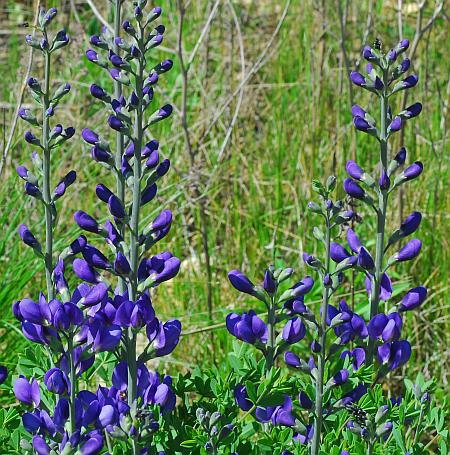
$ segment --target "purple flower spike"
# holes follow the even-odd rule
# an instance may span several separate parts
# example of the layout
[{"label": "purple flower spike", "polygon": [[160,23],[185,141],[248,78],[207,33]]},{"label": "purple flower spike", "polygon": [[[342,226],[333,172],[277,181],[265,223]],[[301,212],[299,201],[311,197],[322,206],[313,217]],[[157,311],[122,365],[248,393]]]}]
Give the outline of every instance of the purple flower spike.
[{"label": "purple flower spike", "polygon": [[295,317],[295,318],[288,320],[283,329],[282,336],[286,343],[291,344],[296,343],[305,337],[306,333],[306,328],[302,321],[300,317]]},{"label": "purple flower spike", "polygon": [[394,256],[397,262],[401,262],[411,260],[418,256],[420,252],[422,246],[422,242],[418,239],[412,239]]},{"label": "purple flower spike", "polygon": [[352,82],[354,84],[358,86],[364,87],[366,84],[366,80],[362,74],[354,71],[350,73],[350,79]]},{"label": "purple flower spike", "polygon": [[244,313],[241,315],[234,313],[229,314],[226,319],[226,325],[229,332],[234,336],[240,340],[254,345],[257,342],[266,343],[268,338],[268,330],[266,325],[256,314],[252,309],[248,313]]},{"label": "purple flower spike", "polygon": [[233,287],[239,291],[244,293],[253,294],[254,290],[254,285],[243,273],[238,270],[233,270],[228,273],[228,277]]},{"label": "purple flower spike", "polygon": [[75,221],[81,229],[88,231],[88,232],[99,233],[99,226],[95,219],[83,211],[79,211],[75,212],[74,217]]},{"label": "purple flower spike", "polygon": [[410,214],[402,223],[400,227],[400,232],[402,237],[405,237],[412,234],[413,233],[419,228],[422,218],[422,216],[420,212],[415,211]]},{"label": "purple flower spike", "polygon": [[361,180],[364,174],[364,172],[362,168],[358,166],[356,162],[349,160],[346,164],[346,170],[349,176],[356,180]]},{"label": "purple flower spike", "polygon": [[427,290],[424,286],[420,286],[409,290],[402,300],[399,305],[399,310],[400,312],[412,310],[420,306],[425,300],[427,296]]},{"label": "purple flower spike", "polygon": [[24,243],[32,248],[40,248],[40,245],[38,241],[27,227],[25,224],[21,224],[19,227],[18,231],[21,238]]},{"label": "purple flower spike", "polygon": [[419,161],[417,161],[404,170],[403,173],[404,179],[407,181],[412,180],[416,178],[422,173],[423,169],[423,164]]},{"label": "purple flower spike", "polygon": [[88,143],[94,145],[96,145],[99,140],[99,136],[93,131],[87,128],[84,128],[82,131],[82,138]]},{"label": "purple flower spike", "polygon": [[364,199],[365,195],[365,192],[357,182],[350,178],[349,178],[344,181],[344,189],[347,194],[352,197],[356,199]]},{"label": "purple flower spike", "polygon": [[31,405],[38,407],[40,403],[40,392],[39,385],[35,378],[32,378],[30,383],[24,376],[20,376],[16,381],[14,385],[14,393],[17,399],[22,402],[26,404]]}]

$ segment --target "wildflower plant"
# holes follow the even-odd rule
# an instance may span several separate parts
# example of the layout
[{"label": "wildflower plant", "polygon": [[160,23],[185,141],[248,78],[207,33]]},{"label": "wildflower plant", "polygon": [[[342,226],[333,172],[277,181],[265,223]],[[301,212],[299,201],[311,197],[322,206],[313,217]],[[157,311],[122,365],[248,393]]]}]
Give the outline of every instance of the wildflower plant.
[{"label": "wildflower plant", "polygon": [[[113,397],[118,411],[110,415],[108,437],[128,440],[130,453],[140,453],[141,447],[147,447],[159,425],[149,406],[157,404],[163,413],[171,411],[175,405],[175,396],[171,388],[172,379],[168,376],[160,379],[157,373],[150,373],[145,365],[148,360],[170,354],[178,343],[182,327],[178,320],[163,322],[156,317],[151,298],[151,289],[174,277],[179,271],[180,261],[167,250],[147,258],[148,251],[168,234],[172,221],[172,211],[165,209],[146,227],[141,224],[143,207],[157,196],[159,180],[169,171],[170,160],[160,160],[158,140],[147,141],[145,135],[152,125],[169,117],[172,111],[171,105],[166,105],[147,115],[153,105],[154,89],[161,75],[172,68],[170,59],[156,64],[150,60],[150,51],[162,43],[165,27],[154,23],[161,14],[161,7],[147,8],[145,0],[135,3],[132,20],[125,20],[122,25],[124,37],[114,36],[106,29],[98,36],[92,36],[89,41],[95,49],[87,49],[86,54],[89,61],[105,69],[115,83],[117,99],[97,84],[92,84],[90,88],[91,95],[104,103],[110,111],[107,124],[117,135],[115,153],[106,139],[90,128],[83,129],[82,137],[91,147],[92,157],[115,175],[117,187],[116,193],[103,184],[96,185],[96,195],[108,208],[111,219],[100,225],[93,217],[82,211],[75,212],[75,221],[82,230],[100,235],[111,249],[113,256],[111,260],[89,243],[81,250],[82,258],[76,258],[72,264],[76,275],[93,286],[103,296],[90,306],[94,345],[97,339],[101,342],[104,327],[115,327],[119,335],[113,339],[106,336],[105,340],[120,362],[114,369],[112,377],[113,387],[106,392],[109,399]],[[137,336],[145,328],[148,341],[143,351],[137,353]],[[115,288],[108,278],[107,274],[118,280]]]},{"label": "wildflower plant", "polygon": [[52,125],[60,102],[70,91],[70,84],[64,83],[54,89],[51,74],[51,63],[54,54],[69,43],[69,36],[62,30],[53,35],[48,29],[58,12],[54,7],[47,11],[41,9],[38,21],[38,32],[42,37],[25,36],[27,44],[40,52],[44,60],[44,79],[42,83],[32,76],[28,79],[27,84],[36,103],[42,112],[38,117],[31,110],[22,108],[19,112],[19,116],[34,127],[40,134],[28,130],[25,134],[25,141],[36,147],[31,156],[33,171],[22,165],[17,167],[17,173],[25,182],[25,193],[38,201],[44,209],[45,231],[40,239],[23,223],[19,228],[19,234],[22,240],[44,263],[46,282],[46,293],[41,292],[38,299],[25,298],[13,304],[13,313],[21,323],[23,334],[31,341],[45,347],[51,367],[43,377],[43,385],[48,393],[43,396],[41,384],[35,377],[27,378],[21,375],[14,383],[15,397],[30,409],[23,414],[23,427],[33,436],[31,445],[25,438],[21,444],[24,452],[48,453],[52,450],[57,450],[61,453],[71,453],[79,448],[86,453],[93,453],[102,447],[102,437],[91,421],[82,421],[82,415],[87,406],[86,398],[91,392],[80,390],[79,377],[94,362],[94,354],[89,352],[79,341],[79,337],[88,318],[80,304],[86,292],[82,285],[71,294],[64,275],[64,257],[79,252],[83,244],[82,240],[75,241],[57,258],[54,249],[54,233],[57,217],[57,202],[76,179],[76,171],[70,171],[54,186],[55,171],[52,167],[52,158],[66,141],[75,134],[73,127],[63,128],[61,124]]},{"label": "wildflower plant", "polygon": [[[449,434],[444,422],[445,412],[436,408],[432,398],[435,384],[419,374],[414,383],[406,378],[404,396],[387,396],[381,384],[385,376],[408,362],[412,348],[403,331],[404,314],[421,306],[428,294],[423,285],[411,289],[393,303],[394,288],[388,273],[393,265],[415,259],[421,250],[421,241],[409,238],[419,227],[423,215],[413,211],[392,234],[388,232],[389,204],[396,189],[420,175],[424,165],[418,161],[401,170],[407,160],[404,146],[394,155],[389,146],[390,138],[423,109],[419,102],[394,115],[393,98],[399,92],[416,86],[417,75],[405,76],[411,65],[408,59],[399,60],[410,44],[406,39],[384,54],[380,42],[363,50],[367,76],[353,71],[350,81],[379,98],[380,122],[359,105],[352,106],[354,126],[377,140],[381,149],[376,178],[351,160],[346,164],[345,196],[360,200],[376,215],[375,252],[370,251],[370,238],[363,242],[349,224],[356,215],[337,194],[337,179],[332,175],[324,182],[313,180],[315,199],[307,204],[312,216],[321,221],[311,232],[320,245],[317,256],[302,254],[310,274],[296,281],[294,268],[269,266],[258,285],[237,269],[229,272],[228,279],[236,290],[255,299],[251,309],[233,311],[226,317],[225,328],[235,340],[227,361],[203,371],[197,367],[174,378],[150,370],[147,362],[171,354],[181,339],[181,322],[176,319],[161,321],[153,307],[154,289],[179,274],[180,259],[158,247],[171,230],[172,212],[164,206],[150,223],[144,222],[148,204],[156,201],[162,180],[170,168],[169,160],[160,158],[159,144],[151,133],[153,125],[172,116],[171,104],[154,108],[155,87],[173,65],[172,60],[155,61],[152,52],[164,39],[165,27],[158,23],[162,8],[148,6],[146,0],[136,0],[131,11],[122,13],[122,0],[114,0],[114,30],[104,27],[99,35],[90,36],[91,48],[86,50],[87,64],[100,66],[112,84],[91,84],[90,95],[108,111],[108,133],[102,133],[99,125],[88,125],[80,132],[94,159],[116,185],[112,190],[102,181],[94,190],[107,215],[101,220],[78,208],[73,218],[83,233],[62,251],[55,251],[58,201],[77,178],[73,169],[57,181],[54,157],[76,131],[55,122],[61,101],[71,91],[68,82],[54,87],[52,73],[53,56],[70,43],[66,31],[51,32],[57,9],[40,10],[36,37],[27,35],[26,42],[43,56],[44,81],[30,76],[27,84],[40,112],[21,108],[19,116],[34,128],[25,133],[25,141],[36,148],[31,154],[32,167],[20,165],[16,171],[25,182],[25,193],[42,206],[44,230],[39,234],[38,227],[22,224],[18,228],[22,241],[33,250],[45,269],[46,291],[14,303],[12,309],[25,337],[37,346],[36,355],[46,354],[31,369],[20,368],[12,389],[21,406],[21,440],[14,453],[61,454],[133,453],[248,454],[291,455],[329,453],[333,455],[386,453],[401,454],[424,453],[437,437],[444,452]],[[368,296],[355,309],[339,296],[350,271],[363,275]],[[8,429],[15,416],[0,409],[0,420]],[[0,387],[7,379],[8,371],[0,364]],[[434,438],[424,443],[421,436],[433,427]],[[94,373],[105,367],[101,385]],[[11,448],[0,433],[0,447]],[[99,240],[108,246],[107,252],[97,247]],[[346,231],[347,247],[338,238]]]},{"label": "wildflower plant", "polygon": [[[406,151],[404,147],[391,159],[388,144],[390,137],[405,125],[406,121],[420,114],[422,107],[418,102],[394,116],[390,101],[395,93],[415,87],[419,78],[414,74],[399,81],[411,66],[409,60],[397,61],[410,44],[404,40],[384,55],[378,41],[374,49],[366,47],[362,55],[369,62],[366,68],[367,76],[354,72],[349,76],[352,82],[378,96],[380,103],[380,124],[358,104],[352,107],[355,128],[377,138],[380,145],[379,180],[366,172],[354,161],[349,161],[345,167],[349,176],[344,182],[344,191],[350,197],[360,200],[376,213],[376,251],[374,257],[361,241],[353,229],[347,228],[348,249],[335,241],[336,237],[354,216],[353,212],[345,209],[345,201],[332,201],[331,195],[336,185],[336,177],[330,176],[325,184],[313,180],[313,189],[321,199],[308,204],[310,211],[320,215],[325,228],[314,227],[313,235],[323,246],[324,254],[322,259],[305,253],[303,257],[306,264],[319,275],[322,289],[322,301],[319,312],[315,313],[304,301],[302,292],[296,294],[296,286],[277,297],[277,286],[293,272],[269,268],[266,272],[263,286],[256,286],[242,273],[235,270],[229,273],[230,282],[239,291],[252,295],[265,303],[268,310],[266,324],[252,311],[240,315],[233,313],[227,317],[227,327],[230,333],[241,340],[255,345],[264,355],[267,368],[271,368],[279,354],[285,350],[284,359],[288,366],[305,374],[308,379],[305,389],[299,391],[298,403],[303,412],[296,415],[291,396],[286,395],[284,401],[264,409],[251,400],[245,386],[239,383],[235,391],[236,404],[247,413],[256,410],[255,417],[260,421],[294,428],[293,443],[310,444],[310,454],[318,455],[322,446],[324,422],[332,418],[333,414],[345,408],[356,418],[348,422],[348,429],[362,438],[368,446],[368,453],[372,453],[377,442],[387,440],[394,426],[387,418],[388,404],[381,405],[373,416],[360,408],[358,404],[369,388],[391,371],[405,364],[411,356],[411,344],[402,337],[403,313],[419,307],[427,296],[427,288],[420,286],[409,290],[397,304],[388,307],[394,289],[387,272],[394,264],[414,259],[420,253],[421,243],[419,239],[411,239],[400,249],[386,260],[389,250],[418,229],[422,214],[414,211],[389,238],[386,229],[388,201],[394,191],[401,185],[419,176],[423,168],[422,163],[416,162],[400,172],[406,158]],[[351,269],[363,274],[370,305],[369,317],[366,322],[363,316],[352,311],[344,300],[335,305],[330,302],[345,280],[344,273]],[[292,348],[305,337],[307,331],[312,338],[309,363],[285,347],[287,343]],[[284,313],[296,316],[289,320],[277,337],[276,324],[285,319]],[[338,392],[340,386],[344,386],[344,391]],[[376,360],[380,367],[373,368]]]},{"label": "wildflower plant", "polygon": [[[130,87],[128,100],[122,94],[116,99],[94,83],[91,87],[92,96],[103,101],[112,110],[107,124],[122,137],[117,139],[118,152],[113,153],[107,141],[86,127],[82,132],[82,138],[92,146],[92,157],[114,173],[118,190],[117,195],[100,183],[95,190],[99,199],[107,204],[112,220],[107,220],[103,226],[83,211],[75,212],[75,221],[85,231],[98,234],[106,241],[113,253],[113,260],[109,259],[82,235],[56,257],[53,251],[53,234],[56,216],[56,202],[76,179],[74,170],[66,175],[51,193],[51,154],[75,133],[73,128],[63,129],[60,124],[50,129],[50,122],[61,99],[70,89],[70,84],[64,84],[51,94],[50,59],[55,51],[69,43],[65,31],[59,31],[51,41],[47,28],[56,14],[56,9],[41,12],[39,22],[42,41],[26,36],[27,43],[43,53],[45,64],[44,88],[34,77],[29,79],[28,84],[36,101],[42,109],[42,118],[38,120],[28,109],[22,109],[19,116],[41,130],[40,138],[27,130],[25,140],[41,149],[42,157],[36,150],[32,156],[35,174],[22,165],[18,169],[19,176],[25,180],[26,193],[40,201],[44,207],[46,224],[45,250],[25,224],[20,226],[19,233],[25,244],[29,246],[44,260],[47,280],[47,295],[41,293],[37,302],[27,298],[15,303],[13,310],[27,338],[46,347],[52,367],[42,377],[46,388],[54,395],[49,399],[41,397],[41,386],[36,378],[19,377],[14,386],[15,397],[34,410],[23,415],[24,428],[33,435],[32,446],[24,439],[23,450],[40,452],[74,453],[79,447],[83,454],[98,453],[104,445],[111,448],[113,439],[122,440],[132,453],[142,453],[140,448],[149,446],[153,434],[159,427],[159,414],[173,410],[176,398],[171,388],[171,378],[150,372],[145,365],[149,359],[169,354],[177,345],[181,330],[180,321],[159,321],[152,306],[150,290],[178,274],[180,261],[169,252],[163,252],[146,259],[146,252],[169,233],[172,217],[170,210],[164,210],[146,227],[140,225],[142,207],[156,197],[158,180],[166,174],[170,166],[169,160],[159,160],[158,141],[145,142],[144,133],[151,125],[168,117],[171,112],[170,104],[159,109],[147,118],[145,114],[153,99],[153,91],[160,75],[172,68],[169,59],[147,70],[150,50],[162,42],[164,27],[152,25],[162,12],[158,7],[145,11],[146,1],[141,1],[133,10],[133,23],[126,21],[122,24],[128,40],[109,34],[106,29],[101,37],[93,36],[90,42],[99,49],[108,51],[105,59],[90,48],[86,53],[88,59],[106,69],[117,85]],[[111,378],[112,387],[99,387],[96,393],[79,389],[79,377],[94,364],[96,354],[107,351],[118,359]],[[65,277],[66,266],[70,262],[77,277],[84,281],[71,293]],[[136,353],[137,334],[145,328],[148,341],[143,352]],[[117,49],[122,49],[123,58],[116,53]],[[126,150],[119,147],[123,140]],[[115,14],[120,15],[119,3]],[[130,192],[128,201],[125,187]]]}]

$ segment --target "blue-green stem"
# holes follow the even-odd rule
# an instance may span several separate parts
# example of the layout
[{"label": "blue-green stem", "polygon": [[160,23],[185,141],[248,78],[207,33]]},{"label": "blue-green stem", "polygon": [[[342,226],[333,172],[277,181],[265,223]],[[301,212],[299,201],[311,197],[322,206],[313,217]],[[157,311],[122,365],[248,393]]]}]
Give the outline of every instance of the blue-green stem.
[{"label": "blue-green stem", "polygon": [[[330,288],[324,285],[322,298],[321,319],[321,325],[319,335],[319,342],[321,346],[320,352],[318,354],[318,362],[317,367],[318,371],[315,386],[316,391],[315,396],[315,408],[314,433],[311,448],[311,455],[318,455],[320,448],[322,424],[323,422],[323,403],[324,381],[324,377],[326,358],[326,346],[327,326],[326,322],[327,318],[328,306],[330,295]],[[326,222],[325,255],[325,275],[329,274],[330,270],[330,256],[331,228],[329,216],[327,213]]]},{"label": "blue-green stem", "polygon": [[[374,276],[372,282],[372,289],[370,303],[370,320],[378,313],[380,301],[381,281],[383,273],[383,266],[386,218],[388,190],[379,188],[379,197],[377,211],[377,223],[376,244],[375,267]],[[380,97],[380,121],[380,172],[386,172],[388,167],[388,158],[387,154],[388,150],[387,124],[388,120],[388,96],[387,92],[388,72],[384,69],[383,76],[384,89]],[[372,364],[375,350],[375,340],[370,339],[366,362],[369,367]]]},{"label": "blue-green stem", "polygon": [[[139,248],[139,228],[141,193],[141,182],[142,174],[141,151],[144,138],[143,109],[142,101],[143,97],[144,69],[144,64],[143,57],[138,58],[135,79],[135,88],[138,99],[138,105],[135,112],[135,119],[133,131],[133,137],[135,138],[133,168],[133,187],[132,208],[130,224],[130,259],[131,273],[128,289],[130,300],[135,301],[137,297]],[[136,400],[137,378],[136,335],[130,327],[128,332],[127,347],[128,379],[128,403],[131,407]],[[139,27],[138,46],[141,51],[141,55],[144,55],[143,30]],[[134,454],[138,452],[137,442],[133,437],[132,441]]]},{"label": "blue-green stem", "polygon": [[74,348],[73,341],[73,335],[74,334],[70,333],[68,339],[67,354],[69,366],[69,376],[70,388],[69,411],[70,434],[73,434],[75,430],[75,406],[76,384],[76,377],[74,361],[73,352]]},{"label": "blue-green stem", "polygon": [[44,82],[44,93],[42,99],[42,120],[43,124],[42,133],[43,161],[43,190],[42,194],[43,198],[45,214],[45,230],[46,234],[45,241],[45,269],[47,289],[47,297],[49,301],[55,297],[54,292],[54,287],[52,278],[53,266],[53,218],[51,204],[51,183],[50,174],[51,156],[49,144],[50,127],[49,124],[49,116],[46,114],[50,104],[50,68],[51,70],[50,53],[44,50],[44,56],[45,60],[44,65],[45,69]]},{"label": "blue-green stem", "polygon": [[[124,135],[120,132],[116,132],[116,140],[115,163],[116,168],[120,170],[124,151]],[[122,0],[115,0],[114,33],[115,38],[120,36],[121,26],[121,6]],[[120,171],[116,174],[116,196],[124,203],[125,201],[125,187],[123,177]],[[114,95],[116,99],[119,99],[122,94],[122,88],[121,83],[114,79]],[[119,291],[121,294],[125,291],[126,285],[125,279],[121,275],[118,279]],[[114,52],[118,55],[120,55],[120,48],[114,40]],[[124,226],[120,223],[117,227],[122,237],[124,236]]]},{"label": "blue-green stem", "polygon": [[268,330],[268,337],[266,353],[266,372],[270,371],[274,364],[275,357],[276,343],[276,335],[275,331],[276,319],[276,306],[274,297],[272,295],[268,308],[268,324],[267,322]]}]

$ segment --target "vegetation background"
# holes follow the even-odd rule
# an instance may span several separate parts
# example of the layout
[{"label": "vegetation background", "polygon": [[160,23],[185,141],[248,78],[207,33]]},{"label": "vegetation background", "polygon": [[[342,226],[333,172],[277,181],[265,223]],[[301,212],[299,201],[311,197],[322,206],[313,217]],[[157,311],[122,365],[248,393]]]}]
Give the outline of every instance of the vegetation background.
[{"label": "vegetation background", "polygon": [[[175,107],[173,119],[151,132],[174,165],[161,198],[176,216],[170,236],[162,244],[183,260],[180,274],[158,294],[154,303],[162,317],[181,319],[185,334],[173,355],[161,360],[160,370],[182,370],[226,361],[231,342],[224,327],[225,315],[235,307],[246,308],[246,301],[236,302],[237,295],[226,279],[227,270],[239,268],[258,281],[267,263],[292,265],[300,276],[307,273],[300,254],[318,248],[311,231],[316,220],[306,210],[313,178],[323,180],[333,172],[342,183],[347,159],[355,159],[364,168],[371,171],[378,160],[377,144],[372,138],[354,134],[350,110],[353,103],[378,108],[369,94],[351,89],[347,73],[361,66],[361,48],[379,36],[386,48],[395,45],[400,37],[412,40],[409,55],[420,80],[413,99],[398,98],[398,104],[419,101],[425,106],[422,115],[397,136],[395,150],[405,143],[410,161],[422,160],[426,166],[422,177],[390,203],[389,226],[393,229],[414,209],[425,215],[418,235],[424,243],[422,253],[414,262],[396,270],[397,293],[412,283],[429,287],[429,298],[420,310],[407,315],[406,330],[413,347],[413,357],[406,367],[411,378],[421,370],[426,378],[435,377],[442,400],[450,390],[449,237],[449,152],[450,50],[448,1],[358,0],[184,0],[161,0],[168,37],[155,58],[172,58],[176,65],[161,85],[157,103],[171,102]],[[16,230],[22,221],[32,226],[43,222],[30,207],[35,202],[23,196],[22,183],[15,173],[15,165],[30,161],[30,149],[23,139],[25,124],[15,122],[15,113],[21,100],[30,52],[23,39],[30,29],[39,1],[0,0],[0,132],[1,150],[0,221],[2,228],[0,238],[0,358],[13,372],[27,345],[12,314],[11,305],[18,298],[37,295],[43,284],[42,265],[20,241]],[[73,213],[80,208],[101,218],[105,214],[94,194],[96,182],[109,184],[102,167],[92,161],[88,148],[80,139],[81,128],[90,127],[109,136],[105,114],[88,93],[92,81],[106,88],[112,85],[107,75],[88,63],[84,55],[90,34],[99,32],[102,22],[112,23],[112,5],[106,0],[49,0],[44,6],[55,6],[63,13],[56,18],[70,31],[71,47],[53,67],[58,79],[72,83],[72,91],[64,103],[64,126],[74,125],[78,137],[52,158],[61,176],[70,169],[78,171],[78,183],[69,189],[70,197],[62,199],[57,232],[59,251],[80,233],[73,221]],[[347,280],[345,297],[362,313],[369,308],[363,282]],[[373,247],[375,226],[364,208],[355,207],[360,217],[354,229]],[[32,76],[42,76],[42,63],[36,56],[32,63]],[[3,393],[1,402],[14,402],[14,396]],[[397,371],[390,381],[399,381],[404,372]],[[30,96],[24,91],[23,106],[30,104]],[[149,219],[158,211],[156,207],[145,212]]]}]

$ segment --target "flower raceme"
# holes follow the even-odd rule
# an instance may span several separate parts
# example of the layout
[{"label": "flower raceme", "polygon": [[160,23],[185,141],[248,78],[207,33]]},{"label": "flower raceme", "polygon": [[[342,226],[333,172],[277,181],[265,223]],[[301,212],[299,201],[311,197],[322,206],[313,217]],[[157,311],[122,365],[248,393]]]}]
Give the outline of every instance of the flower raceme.
[{"label": "flower raceme", "polygon": [[[90,49],[86,52],[87,59],[105,69],[118,89],[113,96],[97,84],[91,85],[90,94],[111,110],[107,125],[120,136],[123,147],[114,150],[100,133],[85,127],[80,135],[91,147],[92,157],[115,175],[118,187],[112,190],[102,184],[97,185],[96,194],[106,206],[111,218],[102,224],[81,209],[74,214],[75,222],[84,231],[101,236],[112,251],[112,259],[81,235],[54,259],[52,234],[56,217],[56,203],[76,180],[76,173],[70,170],[54,188],[50,187],[50,155],[75,134],[74,129],[57,124],[50,126],[62,98],[70,92],[70,84],[63,83],[52,95],[49,91],[50,54],[68,44],[69,38],[63,29],[51,38],[47,29],[57,13],[55,8],[40,13],[38,29],[43,35],[42,41],[26,36],[27,44],[41,51],[45,59],[46,79],[43,83],[30,77],[27,86],[43,108],[42,118],[37,117],[30,109],[20,109],[19,116],[43,134],[26,131],[24,140],[38,149],[32,153],[33,170],[22,165],[17,168],[18,176],[25,181],[25,192],[43,204],[46,212],[46,238],[43,242],[30,226],[23,224],[19,227],[20,238],[46,263],[47,294],[41,293],[38,300],[22,299],[13,305],[14,316],[21,322],[24,335],[31,341],[45,346],[53,365],[44,375],[42,391],[36,378],[16,380],[15,393],[18,399],[35,410],[23,414],[24,427],[33,435],[31,442],[23,441],[24,447],[39,453],[100,453],[107,431],[107,438],[129,439],[131,453],[139,453],[159,428],[158,417],[149,409],[158,406],[163,413],[171,411],[176,403],[170,376],[160,378],[157,373],[150,373],[143,364],[150,359],[170,354],[180,341],[181,325],[178,320],[160,321],[156,316],[149,290],[176,276],[181,262],[169,252],[158,253],[147,259],[145,253],[169,233],[172,223],[172,211],[165,209],[144,229],[139,223],[141,208],[157,197],[159,181],[170,169],[170,161],[160,159],[158,140],[145,141],[143,131],[172,114],[172,107],[167,104],[147,114],[154,98],[154,88],[163,74],[171,69],[173,63],[167,59],[147,69],[148,52],[162,43],[164,27],[157,25],[158,34],[145,32],[161,14],[161,8],[151,9],[143,22],[141,17],[147,1],[139,0],[133,13],[134,19],[123,24],[127,38],[115,37],[105,28],[102,34],[91,38],[91,43],[98,51]],[[113,352],[119,362],[114,371],[111,388],[99,387],[96,394],[80,388],[77,381],[95,362],[96,355],[105,351]],[[75,275],[84,282],[71,293],[65,276],[67,264],[71,264]],[[135,345],[138,332],[144,328],[148,339],[144,352],[137,354]],[[45,392],[56,396],[54,412],[51,416],[40,394]],[[131,189],[130,197],[125,198],[125,186]],[[111,283],[111,278],[118,281],[117,287]],[[128,98],[121,92],[130,91]]]}]

